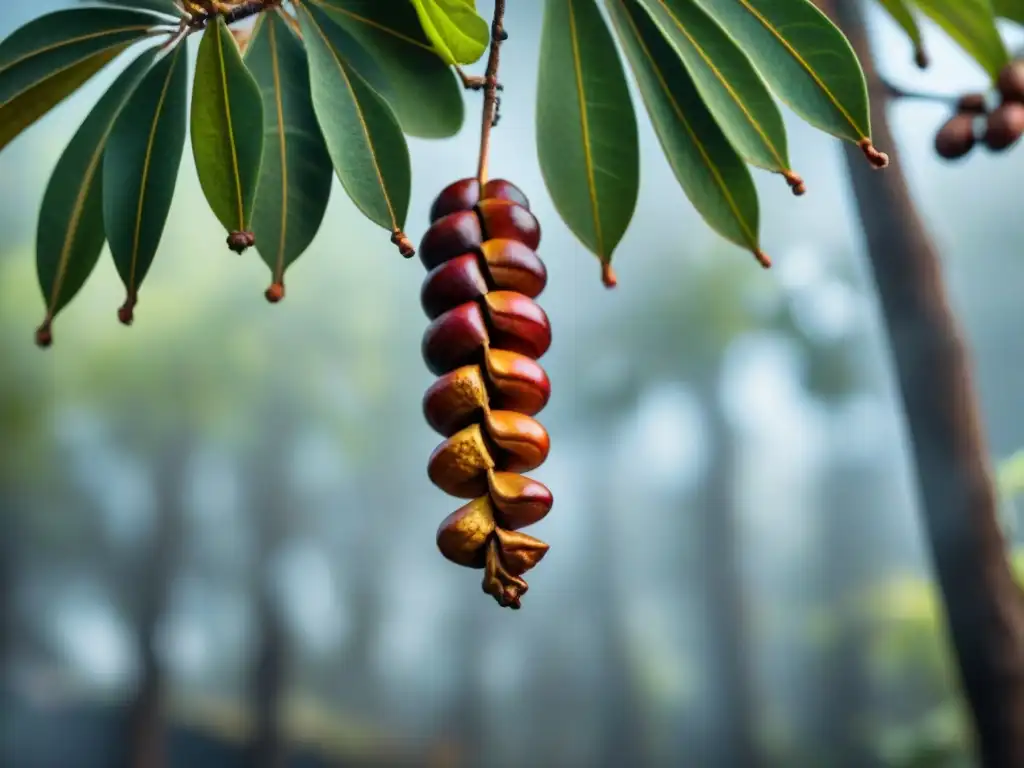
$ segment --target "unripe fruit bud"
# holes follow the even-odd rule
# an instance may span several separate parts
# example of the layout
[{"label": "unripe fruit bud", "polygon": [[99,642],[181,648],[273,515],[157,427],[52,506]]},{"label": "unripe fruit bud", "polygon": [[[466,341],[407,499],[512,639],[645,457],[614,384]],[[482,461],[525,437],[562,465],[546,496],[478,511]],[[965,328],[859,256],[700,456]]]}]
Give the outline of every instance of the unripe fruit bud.
[{"label": "unripe fruit bud", "polygon": [[984,140],[987,147],[993,151],[1003,151],[1016,143],[1024,132],[1024,104],[1015,102],[1005,102],[992,112],[988,118]]},{"label": "unripe fruit bud", "polygon": [[947,159],[956,159],[968,154],[975,145],[974,124],[974,116],[966,113],[960,113],[949,119],[936,134],[935,141],[935,150],[940,157]]},{"label": "unripe fruit bud", "polygon": [[1006,65],[1001,71],[997,79],[997,88],[1001,95],[1004,102],[1024,103],[1024,60],[1015,60]]}]

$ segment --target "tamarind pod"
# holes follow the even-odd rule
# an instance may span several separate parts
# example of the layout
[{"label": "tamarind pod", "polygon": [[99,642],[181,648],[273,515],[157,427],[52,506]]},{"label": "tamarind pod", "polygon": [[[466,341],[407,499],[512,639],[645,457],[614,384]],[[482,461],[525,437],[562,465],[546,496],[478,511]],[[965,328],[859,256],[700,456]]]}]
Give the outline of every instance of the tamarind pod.
[{"label": "tamarind pod", "polygon": [[462,254],[440,264],[428,273],[421,291],[421,303],[428,318],[433,319],[449,309],[482,296],[490,290],[512,290],[532,298],[538,296],[546,285],[547,271],[539,257],[523,244],[515,240],[504,239],[485,241],[476,252]]},{"label": "tamarind pod", "polygon": [[521,294],[511,291],[495,291],[484,295],[483,300],[490,323],[490,342],[493,347],[521,353],[535,359],[542,357],[549,349],[552,339],[550,325],[547,315],[535,301]]},{"label": "tamarind pod", "polygon": [[524,193],[508,181],[501,179],[492,179],[485,183],[482,196],[480,192],[479,183],[475,177],[456,181],[450,184],[440,192],[431,207],[430,220],[432,222],[452,212],[471,209],[482,199],[506,199],[520,204],[529,209],[529,202]]},{"label": "tamarind pod", "polygon": [[495,522],[491,500],[486,494],[472,500],[451,514],[440,524],[436,536],[437,545],[442,554],[449,560],[459,565],[472,568],[483,568],[485,564],[485,551],[488,541],[495,529]]},{"label": "tamarind pod", "polygon": [[[486,199],[480,201],[475,208],[484,235],[481,242],[493,239],[514,239],[524,244],[533,251],[537,251],[541,238],[541,230],[539,222],[529,209],[513,201],[497,199]],[[440,220],[434,226],[440,224]]]},{"label": "tamarind pod", "polygon": [[488,491],[487,472],[496,466],[489,450],[480,424],[472,424],[453,435],[435,448],[428,461],[427,475],[433,484],[449,495],[459,498],[472,498],[485,495]]},{"label": "tamarind pod", "polygon": [[469,252],[475,252],[484,240],[480,219],[475,210],[453,212],[436,221],[425,233],[420,243],[419,254],[423,265],[429,270],[450,259]]},{"label": "tamarind pod", "polygon": [[513,472],[526,472],[537,468],[546,460],[550,447],[550,438],[545,428],[536,420],[529,416],[513,411],[489,411],[483,419],[487,437],[499,448],[500,454],[493,457],[498,469]]},{"label": "tamarind pod", "polygon": [[422,343],[422,354],[428,368],[435,375],[441,375],[479,359],[480,351],[488,342],[488,331],[482,309],[477,302],[468,302],[446,312],[434,320],[426,329]]},{"label": "tamarind pod", "polygon": [[553,504],[553,498],[549,488],[537,481],[518,473],[493,471],[488,475],[490,497],[493,504],[495,520],[500,527],[507,530],[517,530],[539,522],[547,515]]}]

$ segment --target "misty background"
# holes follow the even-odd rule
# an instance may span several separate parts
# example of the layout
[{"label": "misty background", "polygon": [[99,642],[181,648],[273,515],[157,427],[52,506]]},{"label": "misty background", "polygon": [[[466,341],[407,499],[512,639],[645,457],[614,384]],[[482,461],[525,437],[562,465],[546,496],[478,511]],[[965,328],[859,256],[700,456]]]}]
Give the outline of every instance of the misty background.
[{"label": "misty background", "polygon": [[[518,184],[541,222],[549,283],[539,300],[551,319],[555,341],[543,360],[554,392],[540,419],[552,436],[551,458],[533,475],[555,493],[552,513],[528,532],[551,544],[519,612],[504,611],[480,591],[480,573],[449,564],[435,549],[435,528],[459,504],[429,484],[425,461],[440,439],[421,418],[421,396],[432,380],[420,357],[422,264],[400,258],[384,232],[358,214],[337,183],[319,238],[287,274],[288,298],[274,307],[262,299],[270,274],[255,252],[233,255],[201,192],[187,151],[170,218],[130,330],[116,322],[123,289],[107,254],[83,291],[55,322],[53,349],[38,351],[32,335],[44,312],[33,265],[36,217],[49,172],[75,129],[123,59],[0,153],[0,616],[0,765],[16,768],[108,768],[154,747],[153,723],[166,723],[171,766],[695,766],[719,766],[746,753],[773,767],[969,766],[967,728],[921,534],[903,433],[839,143],[787,114],[792,162],[810,191],[795,199],[780,178],[756,171],[770,272],[710,232],[679,190],[639,103],[643,181],[636,216],[615,257],[619,288],[603,288],[598,263],[563,226],[545,192],[535,153],[534,108],[542,3],[510,2],[502,58],[502,119],[494,135],[490,173]],[[917,101],[894,105],[891,115],[915,198],[943,255],[949,290],[972,349],[991,452],[998,461],[1024,445],[1024,336],[1019,332],[1024,234],[1020,205],[1024,150],[943,165],[933,156],[932,137],[947,114],[943,106]],[[871,16],[880,68],[895,83],[953,94],[986,87],[985,75],[929,25],[930,71],[918,72],[907,40],[875,8]],[[437,142],[412,139],[413,195],[406,231],[418,241],[433,197],[450,181],[475,173],[480,95],[467,93],[467,123],[458,138]],[[2,3],[0,37],[61,2]]]}]

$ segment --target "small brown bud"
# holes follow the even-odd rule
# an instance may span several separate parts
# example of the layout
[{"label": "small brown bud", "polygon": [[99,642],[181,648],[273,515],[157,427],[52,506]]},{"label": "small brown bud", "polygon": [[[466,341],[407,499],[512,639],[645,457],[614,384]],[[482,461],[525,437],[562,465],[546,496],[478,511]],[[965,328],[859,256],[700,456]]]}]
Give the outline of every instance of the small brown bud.
[{"label": "small brown bud", "polygon": [[768,269],[773,265],[770,257],[763,250],[758,249],[753,251],[753,255],[757,261],[763,268]]},{"label": "small brown bud", "polygon": [[889,158],[887,154],[875,148],[870,138],[863,138],[858,144],[865,156],[875,169],[883,169],[889,165]]},{"label": "small brown bud", "polygon": [[275,304],[281,301],[285,295],[285,289],[283,283],[277,282],[273,282],[266,290],[264,296],[269,303]]},{"label": "small brown bud", "polygon": [[923,47],[917,46],[919,47],[915,47],[914,56],[914,62],[919,69],[926,69],[930,64],[930,59],[926,51]]},{"label": "small brown bud", "polygon": [[234,231],[229,234],[226,242],[229,248],[236,253],[241,254],[255,243],[255,236],[252,232],[246,231]]},{"label": "small brown bud", "polygon": [[416,255],[416,250],[411,241],[401,229],[395,229],[392,233],[391,242],[397,246],[402,256],[406,258],[411,258]]},{"label": "small brown bud", "polygon": [[134,308],[137,302],[135,297],[133,295],[129,294],[124,303],[118,310],[117,315],[120,322],[124,325],[128,326],[132,325],[134,318]]},{"label": "small brown bud", "polygon": [[981,93],[967,93],[960,97],[956,105],[956,113],[982,115],[987,113],[987,102],[985,94]]},{"label": "small brown bud", "polygon": [[935,138],[935,150],[940,157],[951,160],[962,157],[969,153],[975,145],[974,120],[974,115],[967,113],[959,113],[950,118],[938,131]]},{"label": "small brown bud", "polygon": [[806,192],[806,184],[800,175],[790,169],[782,172],[784,177],[791,188],[792,193],[796,196],[803,196]]},{"label": "small brown bud", "polygon": [[604,263],[602,266],[602,271],[601,278],[604,286],[609,289],[615,288],[618,283],[617,276],[614,270],[610,264]]},{"label": "small brown bud", "polygon": [[35,331],[35,342],[38,347],[43,348],[47,348],[51,346],[53,342],[52,332],[49,319]]},{"label": "small brown bud", "polygon": [[521,608],[521,598],[528,590],[528,583],[521,578],[509,572],[502,560],[501,553],[496,537],[492,536],[486,548],[485,572],[482,584],[483,591],[493,596],[499,605],[517,610]]},{"label": "small brown bud", "polygon": [[997,87],[1004,102],[1024,103],[1024,60],[1019,59],[1011,62],[1002,69],[997,79]]},{"label": "small brown bud", "polygon": [[989,115],[984,136],[984,142],[991,151],[1002,151],[1016,144],[1024,131],[1024,103],[1008,101],[999,106]]}]

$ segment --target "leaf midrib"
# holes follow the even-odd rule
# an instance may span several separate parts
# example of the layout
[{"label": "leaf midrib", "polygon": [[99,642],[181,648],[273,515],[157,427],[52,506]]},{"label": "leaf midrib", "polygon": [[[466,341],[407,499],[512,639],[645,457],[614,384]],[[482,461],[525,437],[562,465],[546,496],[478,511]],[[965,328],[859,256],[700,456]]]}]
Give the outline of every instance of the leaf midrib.
[{"label": "leaf midrib", "polygon": [[[53,50],[105,36],[111,36],[125,32],[152,30],[154,25],[130,25],[122,27],[108,29],[61,40],[30,51],[0,67],[0,74],[30,59]],[[153,35],[159,32],[152,32]]]},{"label": "leaf midrib", "polygon": [[624,0],[613,0],[623,7],[625,17],[633,32],[637,43],[647,60],[651,62],[653,71],[666,97],[672,106],[673,110],[698,150],[704,163],[713,176],[729,207],[752,248],[756,246],[757,238],[740,211],[730,190],[722,177],[717,165],[713,163],[704,146],[688,121],[681,107],[676,100],[648,48],[644,42],[641,34],[629,13]]},{"label": "leaf midrib", "polygon": [[269,43],[271,55],[271,63],[274,86],[274,94],[277,116],[279,144],[280,148],[282,197],[281,214],[281,227],[278,253],[276,258],[275,279],[280,282],[283,278],[288,216],[288,195],[289,191],[286,132],[284,122],[283,102],[281,86],[276,31],[275,25],[271,22],[268,26]]},{"label": "leaf midrib", "polygon": [[314,3],[321,6],[330,11],[345,16],[390,35],[409,44],[416,46],[436,55],[434,48],[428,44],[425,44],[380,23],[373,20],[350,11],[319,0],[313,0]]},{"label": "leaf midrib", "polygon": [[226,68],[226,60],[224,52],[224,42],[223,31],[226,27],[223,21],[223,17],[219,17],[214,35],[217,53],[219,61],[219,70],[223,99],[228,141],[234,178],[239,227],[242,230],[245,226],[245,218],[243,194],[231,109],[231,105]]},{"label": "leaf midrib", "polygon": [[750,4],[749,0],[738,0],[744,8],[756,18],[778,41],[787,51],[805,70],[841,115],[858,135],[859,138],[865,138],[867,134],[841,103],[808,63],[773,24],[762,14]]},{"label": "leaf midrib", "polygon": [[[759,123],[749,111],[740,99],[731,85],[714,64],[703,49],[666,4],[664,0],[653,0],[660,5],[679,30],[687,39],[732,99],[764,144],[782,170],[789,170],[788,165],[781,157]],[[711,23],[715,23],[712,18]]]}]

